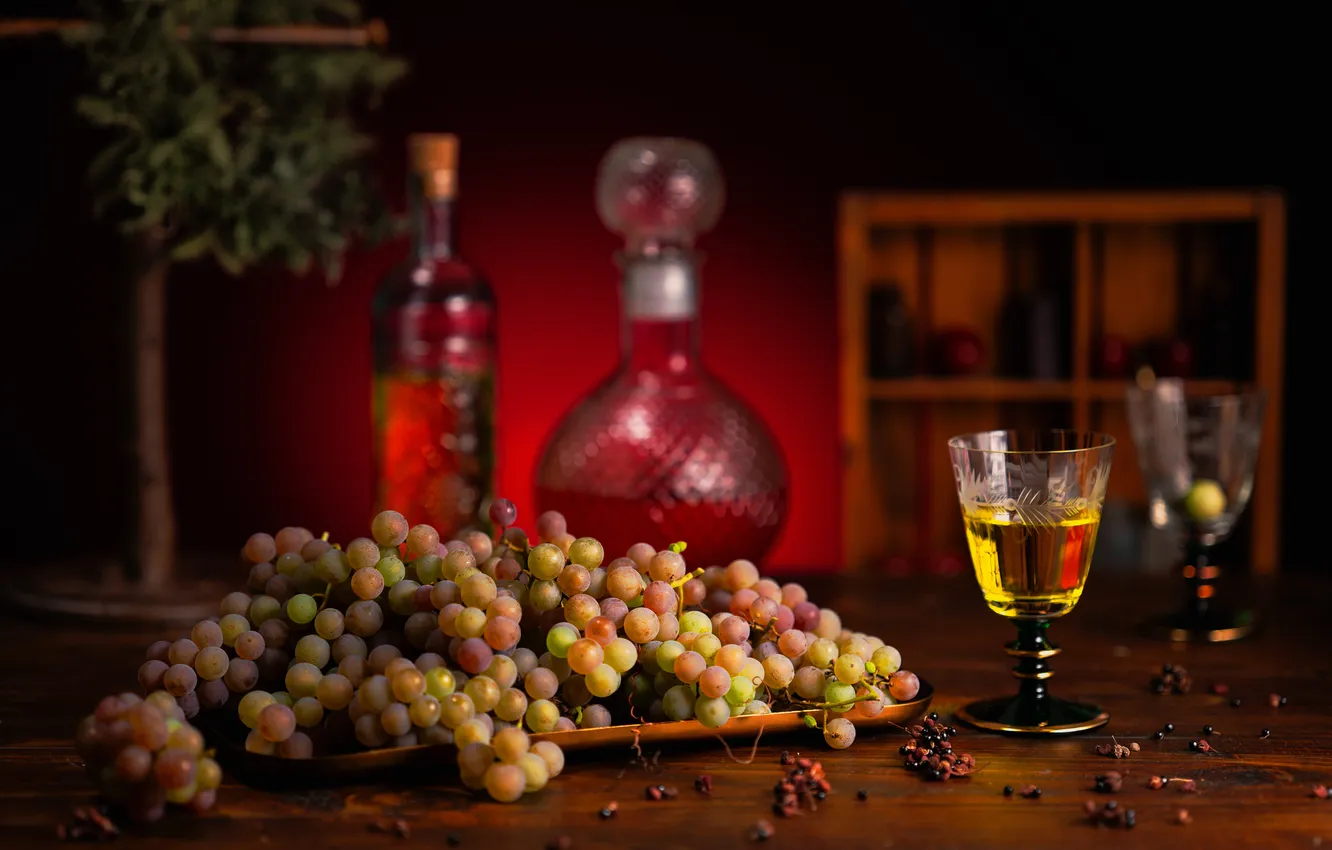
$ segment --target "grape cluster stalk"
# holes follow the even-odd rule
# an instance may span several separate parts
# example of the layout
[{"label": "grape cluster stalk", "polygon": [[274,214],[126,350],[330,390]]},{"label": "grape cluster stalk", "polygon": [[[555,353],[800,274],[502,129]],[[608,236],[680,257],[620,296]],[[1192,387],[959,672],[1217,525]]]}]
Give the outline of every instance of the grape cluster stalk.
[{"label": "grape cluster stalk", "polygon": [[[452,744],[464,785],[505,803],[540,790],[564,769],[564,755],[556,744],[529,735],[626,723],[694,720],[720,730],[732,717],[801,708],[835,750],[855,741],[854,719],[876,717],[887,705],[916,698],[920,680],[901,666],[901,653],[876,637],[844,629],[836,611],[815,605],[801,585],[764,579],[750,560],[690,570],[683,541],[663,548],[640,542],[610,561],[597,539],[570,535],[564,516],[551,510],[537,518],[535,542],[519,527],[513,502],[498,498],[489,509],[498,537],[472,530],[446,542],[428,525],[410,525],[402,514],[388,510],[374,517],[369,535],[337,546],[297,526],[250,536],[240,553],[249,570],[245,589],[224,596],[217,616],[196,624],[188,636],[151,645],[137,675],[146,700],[124,694],[107,700],[153,706],[164,723],[196,733],[186,722],[200,712],[232,712],[248,730],[244,748],[252,753],[295,760],[375,748]],[[131,741],[114,712],[100,708],[79,730],[102,790],[142,781],[140,774],[108,772],[104,740]],[[160,817],[160,800],[211,806],[216,764],[204,756],[200,737],[193,774],[180,767],[140,811]],[[164,743],[144,754],[177,764],[181,747]]]}]

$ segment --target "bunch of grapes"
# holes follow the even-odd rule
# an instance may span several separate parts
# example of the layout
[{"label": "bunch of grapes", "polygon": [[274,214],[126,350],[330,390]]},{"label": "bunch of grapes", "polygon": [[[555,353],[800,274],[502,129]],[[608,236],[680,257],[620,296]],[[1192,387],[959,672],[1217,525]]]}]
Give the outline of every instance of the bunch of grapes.
[{"label": "bunch of grapes", "polygon": [[298,759],[370,748],[454,744],[464,784],[505,802],[539,790],[564,767],[559,747],[528,735],[632,722],[696,719],[708,728],[721,728],[733,716],[797,707],[835,718],[824,725],[825,740],[836,749],[851,745],[856,733],[851,718],[877,716],[887,704],[913,699],[920,687],[916,676],[900,669],[900,653],[877,638],[843,629],[837,613],[809,602],[803,586],[764,579],[749,560],[689,571],[681,542],[662,549],[641,542],[608,563],[597,539],[570,535],[563,515],[549,511],[537,519],[535,542],[516,523],[513,503],[500,498],[489,509],[499,537],[472,530],[446,542],[428,525],[411,526],[399,512],[383,511],[372,521],[371,534],[339,547],[299,527],[250,536],[241,553],[249,568],[247,591],[227,594],[216,617],[196,624],[188,637],[152,645],[138,675],[143,691],[171,697],[185,719],[201,711],[230,711],[248,731],[244,747],[253,753]]},{"label": "bunch of grapes", "polygon": [[205,755],[203,734],[188,723],[175,697],[163,690],[155,690],[144,699],[131,692],[105,697],[91,714],[81,722],[76,735],[76,745],[94,783],[106,798],[124,807],[135,820],[151,823],[163,817],[168,803],[184,805],[199,813],[213,807],[222,772],[216,761]]}]

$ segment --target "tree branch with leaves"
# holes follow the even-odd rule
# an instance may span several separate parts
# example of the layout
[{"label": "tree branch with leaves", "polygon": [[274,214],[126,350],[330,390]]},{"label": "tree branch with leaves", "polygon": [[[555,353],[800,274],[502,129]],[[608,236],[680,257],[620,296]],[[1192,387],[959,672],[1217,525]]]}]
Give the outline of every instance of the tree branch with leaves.
[{"label": "tree branch with leaves", "polygon": [[[405,64],[371,47],[375,39],[314,37],[334,29],[368,33],[357,3],[350,0],[141,0],[98,3],[79,26],[64,28],[65,39],[85,53],[94,89],[78,101],[79,112],[106,134],[106,146],[90,167],[100,213],[114,217],[136,250],[126,294],[128,339],[126,411],[131,430],[129,498],[132,516],[125,569],[131,577],[151,589],[164,590],[174,569],[175,533],[167,434],[165,349],[167,277],[174,263],[210,258],[234,276],[262,263],[279,262],[300,273],[317,266],[336,279],[344,253],[355,240],[384,236],[394,225],[366,167],[373,140],[358,127],[357,118],[377,105],[383,92],[406,72]],[[292,41],[278,44],[272,33],[285,33]]]}]

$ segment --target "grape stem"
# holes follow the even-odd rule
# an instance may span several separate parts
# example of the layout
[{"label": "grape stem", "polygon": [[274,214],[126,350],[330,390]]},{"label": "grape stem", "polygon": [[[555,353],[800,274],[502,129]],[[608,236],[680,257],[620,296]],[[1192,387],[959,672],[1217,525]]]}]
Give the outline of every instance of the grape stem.
[{"label": "grape stem", "polygon": [[[327,584],[324,592],[322,593],[313,594],[313,598],[319,599],[320,603],[318,611],[322,611],[328,604],[332,588],[332,583]],[[327,532],[324,537],[327,538]]]},{"label": "grape stem", "polygon": [[703,576],[704,570],[700,568],[686,574],[681,578],[671,583],[671,587],[676,590],[677,602],[677,607],[676,614],[677,618],[683,615],[684,601],[683,587],[688,581]]}]

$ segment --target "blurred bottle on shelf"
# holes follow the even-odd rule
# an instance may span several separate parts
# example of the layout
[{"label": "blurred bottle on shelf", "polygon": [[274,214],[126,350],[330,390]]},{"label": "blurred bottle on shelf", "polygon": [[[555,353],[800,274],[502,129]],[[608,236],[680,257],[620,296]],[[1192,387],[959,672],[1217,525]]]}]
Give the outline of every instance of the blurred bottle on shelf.
[{"label": "blurred bottle on shelf", "polygon": [[459,257],[454,249],[454,202],[457,192],[458,138],[448,134],[417,134],[408,139],[412,241],[410,257],[381,281],[373,306],[374,387],[373,409],[377,491],[375,508],[400,510],[411,523],[431,523],[446,538],[468,527],[485,527],[484,512],[492,493],[495,464],[496,304],[492,289],[482,274]]},{"label": "blurred bottle on shelf", "polygon": [[714,227],[724,204],[722,175],[709,149],[693,141],[665,138],[634,138],[616,143],[602,160],[597,185],[597,208],[604,224],[627,240],[619,261],[622,271],[622,355],[618,369],[567,414],[549,437],[537,469],[537,509],[562,511],[573,534],[593,533],[604,544],[608,559],[622,555],[636,541],[661,547],[680,540],[687,542],[685,556],[693,567],[724,564],[737,557],[758,561],[770,549],[781,527],[787,509],[787,474],[783,459],[766,425],[704,368],[699,356],[699,255],[693,251],[695,236]]},{"label": "blurred bottle on shelf", "polygon": [[874,282],[870,287],[868,312],[869,372],[871,379],[889,379],[907,377],[915,373],[916,344],[914,326],[901,289],[894,281]]},{"label": "blurred bottle on shelf", "polygon": [[1029,228],[1014,228],[1007,233],[1009,293],[1000,309],[996,334],[997,371],[1005,377],[1056,380],[1068,377],[1067,296],[1070,286],[1065,269],[1072,265],[1059,257],[1066,247],[1060,233]]}]

